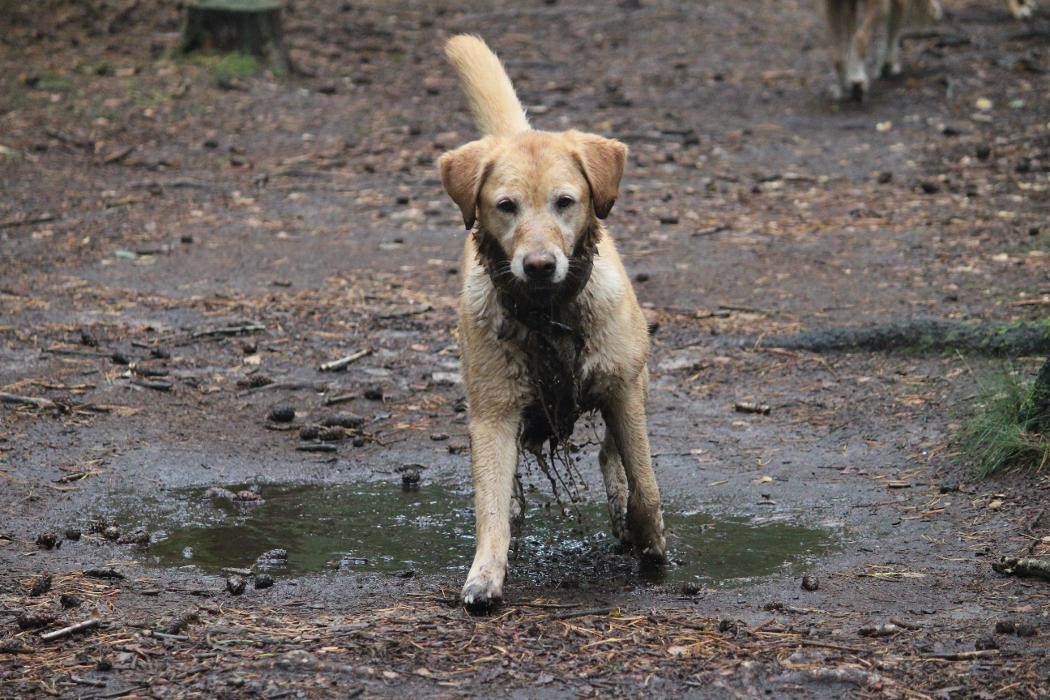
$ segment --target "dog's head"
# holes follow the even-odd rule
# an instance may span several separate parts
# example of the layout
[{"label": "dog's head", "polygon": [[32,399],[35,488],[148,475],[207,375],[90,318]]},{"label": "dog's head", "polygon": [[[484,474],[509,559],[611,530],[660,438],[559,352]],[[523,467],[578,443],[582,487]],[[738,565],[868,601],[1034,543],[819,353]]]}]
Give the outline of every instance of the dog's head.
[{"label": "dog's head", "polygon": [[478,222],[480,230],[500,245],[509,263],[509,273],[519,282],[535,289],[552,289],[564,282],[569,271],[569,259],[581,238],[595,229],[596,219],[605,219],[615,202],[626,159],[627,147],[618,141],[576,131],[556,133],[531,130],[508,136],[488,136],[442,155],[439,162],[442,184],[459,208],[468,231]]}]

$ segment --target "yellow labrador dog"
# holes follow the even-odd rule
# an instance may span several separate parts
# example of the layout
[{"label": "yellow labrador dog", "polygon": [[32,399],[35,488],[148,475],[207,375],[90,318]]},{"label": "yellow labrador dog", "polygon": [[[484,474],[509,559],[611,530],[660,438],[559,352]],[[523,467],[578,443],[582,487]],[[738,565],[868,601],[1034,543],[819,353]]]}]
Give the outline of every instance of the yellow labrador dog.
[{"label": "yellow labrador dog", "polygon": [[665,562],[665,539],[659,491],[651,464],[645,409],[649,344],[647,325],[612,240],[603,224],[616,199],[628,149],[618,141],[572,130],[558,133],[532,130],[507,75],[494,53],[477,37],[460,34],[447,42],[446,53],[457,74],[483,137],[442,155],[439,161],[442,184],[459,209],[468,232],[462,268],[464,275],[459,321],[463,375],[467,391],[477,534],[475,557],[462,592],[463,602],[472,613],[486,613],[501,604],[511,536],[511,513],[520,448],[540,451],[543,445],[564,443],[582,411],[599,410],[607,427],[599,458],[607,494],[613,534],[648,560]]},{"label": "yellow labrador dog", "polygon": [[[876,31],[881,31],[883,41],[878,56],[879,75],[884,78],[901,75],[900,53],[901,35],[907,26],[940,20],[943,12],[940,0],[824,0],[831,36],[833,59],[837,81],[831,89],[835,97],[862,101],[870,89],[865,62],[869,44]],[[1006,0],[1007,8],[1016,19],[1029,19],[1035,11],[1035,0]]]}]

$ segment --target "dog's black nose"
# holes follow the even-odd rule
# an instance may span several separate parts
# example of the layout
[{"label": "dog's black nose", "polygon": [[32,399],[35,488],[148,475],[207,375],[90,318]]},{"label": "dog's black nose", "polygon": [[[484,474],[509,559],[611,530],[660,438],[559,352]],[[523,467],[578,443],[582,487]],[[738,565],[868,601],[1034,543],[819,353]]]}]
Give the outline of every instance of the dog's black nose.
[{"label": "dog's black nose", "polygon": [[530,280],[539,281],[546,281],[551,279],[554,275],[556,268],[556,260],[553,254],[546,252],[528,253],[524,258],[523,263],[524,272]]}]

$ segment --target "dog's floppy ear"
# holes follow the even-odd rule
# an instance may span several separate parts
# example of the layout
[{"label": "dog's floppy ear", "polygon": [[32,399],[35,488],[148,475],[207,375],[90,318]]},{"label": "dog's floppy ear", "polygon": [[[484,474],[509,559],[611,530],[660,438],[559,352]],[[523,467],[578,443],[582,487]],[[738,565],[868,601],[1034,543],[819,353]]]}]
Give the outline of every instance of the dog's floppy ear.
[{"label": "dog's floppy ear", "polygon": [[606,219],[618,195],[619,184],[623,174],[627,153],[627,146],[618,141],[591,134],[574,132],[577,144],[575,156],[590,188],[592,202],[595,214],[600,219]]},{"label": "dog's floppy ear", "polygon": [[442,184],[449,195],[460,209],[467,231],[472,228],[476,219],[477,200],[484,180],[491,166],[491,161],[488,157],[491,150],[491,143],[488,138],[475,141],[443,154],[438,162]]}]

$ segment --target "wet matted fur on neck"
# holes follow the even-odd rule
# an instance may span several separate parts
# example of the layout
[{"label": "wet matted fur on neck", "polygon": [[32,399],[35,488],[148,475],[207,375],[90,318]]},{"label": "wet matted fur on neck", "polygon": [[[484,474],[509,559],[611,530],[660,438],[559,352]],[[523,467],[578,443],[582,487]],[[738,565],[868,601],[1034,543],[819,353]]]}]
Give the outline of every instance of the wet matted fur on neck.
[{"label": "wet matted fur on neck", "polygon": [[581,307],[577,300],[590,278],[601,230],[597,222],[592,222],[574,244],[565,281],[548,289],[537,288],[519,280],[510,270],[510,258],[496,237],[479,226],[473,234],[480,263],[484,266],[496,290],[498,301],[508,316],[499,329],[499,339],[516,345],[524,353],[529,384],[536,389],[534,399],[523,411],[520,439],[523,446],[535,453],[547,442],[552,453],[567,442],[580,415],[594,408],[582,380],[581,366],[582,352],[586,339],[582,333]]}]

